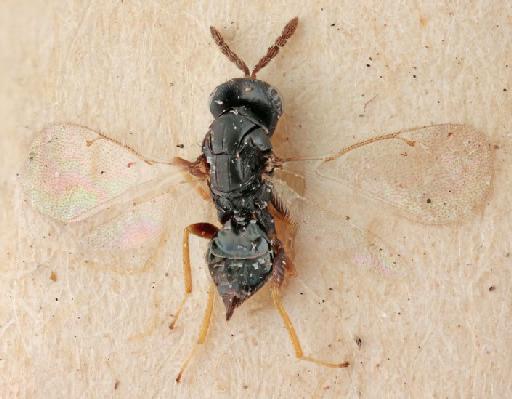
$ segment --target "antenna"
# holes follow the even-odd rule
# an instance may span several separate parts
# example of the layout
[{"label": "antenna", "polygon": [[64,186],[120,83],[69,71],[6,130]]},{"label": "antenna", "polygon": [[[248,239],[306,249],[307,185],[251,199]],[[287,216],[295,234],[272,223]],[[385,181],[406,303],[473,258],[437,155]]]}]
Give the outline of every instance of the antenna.
[{"label": "antenna", "polygon": [[294,33],[297,27],[298,23],[298,17],[295,17],[288,22],[283,29],[282,33],[275,41],[273,46],[269,47],[265,56],[261,58],[254,68],[251,74],[252,79],[256,77],[256,73],[266,66],[278,53],[280,47],[284,47],[287,41]]},{"label": "antenna", "polygon": [[266,54],[258,61],[251,74],[245,62],[233,51],[230,48],[227,44],[219,31],[215,27],[211,26],[210,29],[211,34],[215,42],[220,49],[222,53],[242,71],[246,77],[256,78],[256,74],[262,69],[278,54],[280,47],[284,47],[288,40],[294,33],[298,24],[298,17],[295,17],[286,24],[281,34],[275,41],[273,46],[269,47]]},{"label": "antenna", "polygon": [[213,38],[215,42],[220,49],[222,53],[242,71],[246,77],[250,76],[249,70],[246,64],[236,53],[231,50],[218,30],[214,27],[210,25],[210,31]]}]

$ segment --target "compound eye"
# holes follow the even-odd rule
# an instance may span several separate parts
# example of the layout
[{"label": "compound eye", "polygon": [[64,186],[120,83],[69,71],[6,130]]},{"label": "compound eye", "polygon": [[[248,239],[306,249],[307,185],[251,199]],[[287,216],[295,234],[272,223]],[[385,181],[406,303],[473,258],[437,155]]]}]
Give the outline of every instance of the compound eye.
[{"label": "compound eye", "polygon": [[270,88],[269,91],[269,96],[273,103],[274,102],[279,101],[280,96],[275,88]]},{"label": "compound eye", "polygon": [[282,112],[282,103],[281,98],[278,92],[275,88],[271,87],[270,87],[268,92],[269,98],[271,102],[274,109],[276,110],[278,119],[281,116]]}]

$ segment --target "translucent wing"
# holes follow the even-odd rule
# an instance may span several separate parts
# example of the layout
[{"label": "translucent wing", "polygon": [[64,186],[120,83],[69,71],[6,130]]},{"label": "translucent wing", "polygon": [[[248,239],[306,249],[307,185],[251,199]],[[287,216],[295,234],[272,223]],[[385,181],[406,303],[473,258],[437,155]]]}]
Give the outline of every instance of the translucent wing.
[{"label": "translucent wing", "polygon": [[[323,261],[335,259],[336,264],[343,265],[349,264],[363,270],[370,270],[379,274],[390,276],[398,276],[403,274],[406,270],[404,258],[398,242],[387,242],[376,234],[371,232],[367,225],[353,220],[354,209],[350,205],[349,197],[340,197],[334,207],[324,201],[318,202],[312,198],[307,189],[301,190],[303,177],[299,174],[284,171],[278,171],[272,180],[275,194],[281,201],[294,225],[294,236],[293,250],[296,263],[313,264],[320,268]],[[307,188],[309,179],[305,178],[304,182]]]},{"label": "translucent wing", "polygon": [[397,209],[405,216],[419,222],[430,224],[441,224],[459,221],[480,209],[491,188],[493,173],[493,154],[486,136],[468,125],[443,124],[428,127],[406,130],[377,137],[349,147],[332,156],[325,159],[316,170],[318,175],[357,191],[361,194],[378,202],[380,206],[389,205]]},{"label": "translucent wing", "polygon": [[72,222],[82,220],[108,206],[114,201],[119,199],[124,195],[127,200],[136,195],[145,195],[148,190],[154,190],[155,185],[170,186],[183,178],[178,167],[165,163],[155,163],[145,160],[133,150],[108,138],[102,134],[77,125],[56,125],[43,130],[35,139],[31,147],[29,157],[20,174],[20,182],[32,206],[42,213],[62,222]]},{"label": "translucent wing", "polygon": [[[34,140],[27,160],[19,175],[19,180],[22,190],[20,194],[19,225],[27,240],[39,242],[38,250],[43,251],[35,259],[45,259],[57,250],[79,254],[85,262],[122,265],[125,270],[143,269],[146,262],[165,235],[165,227],[173,200],[168,194],[173,187],[186,180],[180,168],[169,163],[160,163],[146,160],[132,149],[114,141],[99,133],[83,127],[72,125],[56,125],[43,130]],[[52,218],[41,218],[38,213]]]},{"label": "translucent wing", "polygon": [[[314,159],[319,160],[317,167],[299,173],[286,168],[278,172],[273,185],[296,220],[298,227],[296,249],[302,246],[311,247],[310,240],[314,241],[321,254],[330,254],[329,259],[336,258],[341,263],[350,263],[359,268],[376,270],[384,274],[401,274],[406,271],[407,246],[403,238],[389,234],[380,237],[371,226],[376,219],[385,215],[387,224],[392,225],[394,216],[402,216],[412,221],[424,224],[445,224],[463,220],[482,207],[491,187],[493,172],[493,158],[492,151],[485,135],[467,126],[446,124],[402,131],[374,137],[341,150],[334,155]],[[283,180],[296,180],[302,173],[305,178],[304,196],[291,191]],[[293,165],[294,158],[284,162],[286,167]],[[302,256],[310,256],[307,250]]]}]

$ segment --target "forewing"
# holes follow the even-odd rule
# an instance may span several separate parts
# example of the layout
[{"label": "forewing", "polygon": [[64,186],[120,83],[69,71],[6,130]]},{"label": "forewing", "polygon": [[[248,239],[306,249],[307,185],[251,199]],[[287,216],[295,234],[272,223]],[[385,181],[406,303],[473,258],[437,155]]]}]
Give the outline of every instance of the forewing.
[{"label": "forewing", "polygon": [[368,140],[368,145],[354,145],[350,151],[341,151],[339,156],[329,157],[321,163],[316,171],[318,176],[328,179],[374,200],[381,206],[389,205],[400,211],[403,215],[421,223],[434,224],[442,224],[460,221],[481,208],[490,190],[493,176],[493,153],[489,142],[484,134],[467,125],[443,124],[427,127],[407,130],[383,136],[381,140]]},{"label": "forewing", "polygon": [[178,166],[147,162],[136,152],[89,129],[72,125],[58,125],[45,129],[34,140],[26,163],[20,174],[20,184],[18,217],[20,253],[26,261],[43,262],[60,251],[68,254],[91,266],[119,270],[127,273],[145,270],[167,239],[168,223],[172,223],[172,216],[178,202],[172,190],[184,188],[186,180]]},{"label": "forewing", "polygon": [[107,207],[114,201],[124,195],[127,201],[132,196],[139,195],[147,189],[152,190],[153,186],[165,178],[170,185],[182,178],[180,169],[173,165],[149,163],[132,150],[90,129],[74,125],[56,125],[47,128],[37,135],[31,147],[28,159],[20,173],[19,180],[30,204],[40,212],[62,222],[79,221]]}]

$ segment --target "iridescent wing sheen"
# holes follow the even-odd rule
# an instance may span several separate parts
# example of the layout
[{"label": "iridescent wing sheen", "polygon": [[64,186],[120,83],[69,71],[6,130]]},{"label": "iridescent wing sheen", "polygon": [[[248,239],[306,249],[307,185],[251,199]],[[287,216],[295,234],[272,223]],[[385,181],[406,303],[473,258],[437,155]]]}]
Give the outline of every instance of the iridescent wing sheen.
[{"label": "iridescent wing sheen", "polygon": [[32,206],[42,213],[62,222],[75,222],[86,218],[117,201],[143,195],[149,191],[153,191],[157,184],[165,188],[184,178],[178,167],[168,163],[158,163],[146,160],[133,150],[108,138],[102,134],[86,128],[74,125],[56,125],[43,130],[35,139],[31,147],[28,159],[20,173],[20,183]]},{"label": "iridescent wing sheen", "polygon": [[125,271],[144,268],[145,263],[164,238],[174,200],[168,194],[173,188],[186,181],[179,167],[172,164],[147,160],[130,148],[112,140],[100,133],[75,125],[58,125],[47,128],[37,135],[31,147],[28,159],[19,174],[20,192],[19,225],[26,239],[39,242],[38,249],[44,252],[42,259],[47,258],[58,250],[80,255],[85,262],[123,265]]},{"label": "iridescent wing sheen", "polygon": [[[295,164],[285,162],[285,168],[278,173],[288,181],[304,175],[305,187],[303,196],[293,193],[279,177],[274,180],[275,190],[280,193],[298,225],[295,249],[314,241],[315,252],[329,254],[343,263],[349,262],[359,268],[376,270],[383,274],[392,275],[405,273],[407,269],[407,244],[404,238],[391,234],[377,234],[372,223],[383,218],[391,227],[395,219],[405,218],[414,223],[441,225],[463,221],[482,209],[491,188],[493,175],[493,155],[491,147],[485,135],[466,125],[444,124],[392,133],[371,138],[345,148],[330,156],[316,158],[318,163],[313,169],[304,168],[301,172],[287,168]],[[301,256],[308,258],[313,251],[305,251]]]}]

